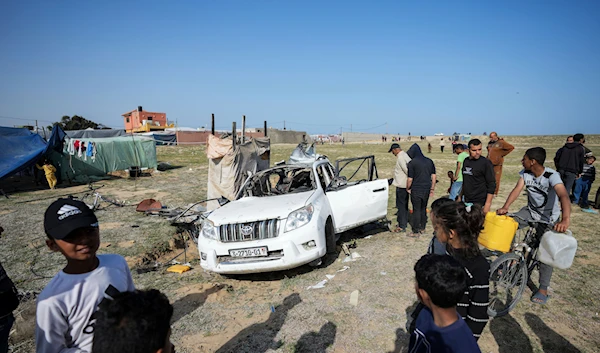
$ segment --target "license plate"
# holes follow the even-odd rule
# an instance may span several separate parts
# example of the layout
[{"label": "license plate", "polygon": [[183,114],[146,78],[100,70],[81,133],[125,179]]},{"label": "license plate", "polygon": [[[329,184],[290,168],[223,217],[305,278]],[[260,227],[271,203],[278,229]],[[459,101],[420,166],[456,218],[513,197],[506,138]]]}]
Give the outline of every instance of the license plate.
[{"label": "license plate", "polygon": [[249,248],[243,249],[229,250],[229,253],[231,257],[255,257],[266,256],[268,255],[267,251],[267,247],[258,247],[256,248]]}]

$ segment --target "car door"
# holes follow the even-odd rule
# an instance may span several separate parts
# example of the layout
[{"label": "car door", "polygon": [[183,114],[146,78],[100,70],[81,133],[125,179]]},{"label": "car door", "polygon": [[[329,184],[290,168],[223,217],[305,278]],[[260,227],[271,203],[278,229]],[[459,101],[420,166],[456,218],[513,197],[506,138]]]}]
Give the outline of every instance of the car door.
[{"label": "car door", "polygon": [[336,232],[340,232],[387,217],[388,193],[388,182],[384,179],[378,179],[378,180],[363,182],[352,185],[347,185],[334,190],[327,190],[326,195],[329,202],[333,215]]},{"label": "car door", "polygon": [[[355,182],[349,182],[345,185],[327,189],[326,196],[328,200],[333,214],[335,229],[337,233],[365,224],[387,217],[388,195],[388,183],[386,179],[379,179],[371,180],[363,179]],[[331,174],[331,166],[328,164]],[[371,172],[370,175],[377,175]]]}]

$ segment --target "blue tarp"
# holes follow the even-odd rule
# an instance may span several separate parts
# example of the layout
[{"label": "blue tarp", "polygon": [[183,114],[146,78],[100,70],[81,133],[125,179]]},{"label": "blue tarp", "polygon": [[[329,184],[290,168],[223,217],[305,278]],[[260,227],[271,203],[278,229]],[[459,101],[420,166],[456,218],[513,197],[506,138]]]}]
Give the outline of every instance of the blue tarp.
[{"label": "blue tarp", "polygon": [[61,149],[65,134],[59,127],[55,125],[48,143],[39,135],[23,128],[0,127],[0,180],[12,175],[29,167],[35,163],[43,156],[53,149]]}]

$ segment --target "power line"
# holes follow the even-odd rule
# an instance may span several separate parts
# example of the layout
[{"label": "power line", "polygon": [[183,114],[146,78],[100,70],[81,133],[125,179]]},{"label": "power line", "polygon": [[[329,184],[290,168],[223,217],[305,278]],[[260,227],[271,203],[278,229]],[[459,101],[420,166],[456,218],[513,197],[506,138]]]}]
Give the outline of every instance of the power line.
[{"label": "power line", "polygon": [[40,119],[29,119],[12,117],[4,116],[0,116],[0,119],[7,119],[14,120],[27,121],[31,122],[32,121],[45,122],[53,123],[52,121]]}]

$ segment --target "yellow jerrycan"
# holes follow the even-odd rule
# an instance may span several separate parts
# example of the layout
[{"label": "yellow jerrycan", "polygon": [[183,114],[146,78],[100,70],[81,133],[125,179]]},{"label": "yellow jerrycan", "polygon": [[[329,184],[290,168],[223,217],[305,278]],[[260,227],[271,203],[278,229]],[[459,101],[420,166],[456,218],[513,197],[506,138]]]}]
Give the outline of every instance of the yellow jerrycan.
[{"label": "yellow jerrycan", "polygon": [[484,228],[481,232],[478,238],[478,243],[491,250],[495,250],[503,252],[509,252],[516,231],[518,227],[518,223],[510,217],[503,215],[498,215],[494,212],[488,212],[485,217]]}]

